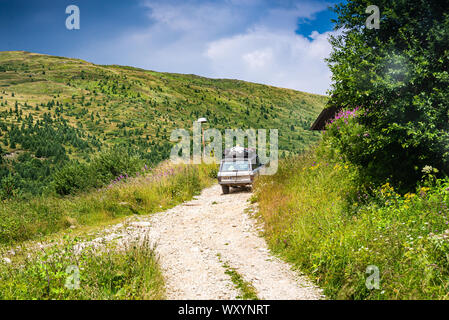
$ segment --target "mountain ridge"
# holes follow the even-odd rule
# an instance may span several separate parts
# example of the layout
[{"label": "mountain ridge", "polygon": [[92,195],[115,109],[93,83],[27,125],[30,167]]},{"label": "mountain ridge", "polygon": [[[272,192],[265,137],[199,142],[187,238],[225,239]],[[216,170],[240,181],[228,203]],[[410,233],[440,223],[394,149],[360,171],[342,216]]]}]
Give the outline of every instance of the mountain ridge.
[{"label": "mountain ridge", "polygon": [[217,77],[219,78],[204,76],[192,73],[183,73],[163,71],[159,71],[151,69],[147,69],[139,67],[117,64],[99,64],[86,60],[78,58],[60,56],[23,50],[15,50],[13,51],[0,51],[0,53],[4,52],[15,53],[27,54],[43,56],[72,60],[79,61],[89,64],[97,66],[106,67],[114,67],[134,69],[138,71],[146,71],[158,73],[163,74],[178,75],[182,75],[196,77],[204,79],[223,81],[229,80],[230,81],[238,81],[238,82],[254,84],[265,86],[277,89],[288,90],[314,95],[318,96],[327,97],[327,95],[306,92],[301,90],[283,87],[261,83],[238,79],[236,78],[227,78]]}]

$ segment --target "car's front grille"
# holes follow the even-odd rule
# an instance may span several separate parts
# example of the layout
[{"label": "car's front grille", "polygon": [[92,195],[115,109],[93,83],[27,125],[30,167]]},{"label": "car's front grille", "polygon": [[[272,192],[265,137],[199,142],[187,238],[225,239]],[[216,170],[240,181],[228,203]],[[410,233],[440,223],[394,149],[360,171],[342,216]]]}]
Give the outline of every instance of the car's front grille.
[{"label": "car's front grille", "polygon": [[220,181],[223,182],[231,182],[242,183],[246,183],[251,181],[250,176],[223,176],[225,177],[221,177]]}]

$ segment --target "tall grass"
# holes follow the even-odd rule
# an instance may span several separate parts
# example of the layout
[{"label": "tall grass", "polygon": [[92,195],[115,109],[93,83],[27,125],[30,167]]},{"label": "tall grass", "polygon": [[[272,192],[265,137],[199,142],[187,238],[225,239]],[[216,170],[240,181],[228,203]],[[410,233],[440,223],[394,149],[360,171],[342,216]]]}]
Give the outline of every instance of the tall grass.
[{"label": "tall grass", "polygon": [[[345,163],[312,152],[304,156],[287,159],[280,163],[278,173],[273,176],[262,177],[256,182],[255,197],[260,207],[259,213],[265,224],[265,234],[271,248],[305,272],[321,286],[328,297],[335,299],[449,299],[449,290],[449,180],[437,180],[430,174],[423,180],[415,193],[398,194],[394,187],[387,183],[380,187],[369,190],[361,189],[357,170]],[[367,277],[373,273],[366,268],[372,264],[380,270],[380,289],[369,289],[366,285]]]},{"label": "tall grass", "polygon": [[19,300],[28,299],[89,300],[143,299],[147,300],[164,299],[164,281],[153,249],[149,246],[148,241],[130,243],[124,248],[119,249],[110,244],[106,247],[96,248],[89,247],[81,252],[76,251],[77,238],[71,240],[67,237],[62,246],[53,246],[25,257],[21,262],[19,258],[11,264],[0,263],[0,299]]},{"label": "tall grass", "polygon": [[52,195],[37,197],[30,200],[12,200],[0,202],[0,244],[8,244],[33,239],[72,227],[93,225],[110,221],[116,218],[136,214],[148,214],[168,208],[190,199],[205,187],[211,184],[213,175],[216,170],[215,165],[201,165],[195,166],[175,165],[165,162],[150,170],[143,169],[133,177],[122,176],[112,181],[110,185],[98,190],[94,190],[76,195],[63,197]]}]

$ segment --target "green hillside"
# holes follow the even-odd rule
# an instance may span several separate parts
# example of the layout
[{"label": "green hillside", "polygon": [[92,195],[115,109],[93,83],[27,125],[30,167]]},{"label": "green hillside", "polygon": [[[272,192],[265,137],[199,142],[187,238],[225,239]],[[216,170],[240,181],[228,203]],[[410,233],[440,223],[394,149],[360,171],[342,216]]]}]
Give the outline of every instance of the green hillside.
[{"label": "green hillside", "polygon": [[169,139],[171,131],[176,128],[190,129],[193,121],[202,115],[209,119],[209,126],[222,130],[228,128],[279,128],[279,142],[280,154],[301,153],[311,143],[317,140],[318,134],[307,130],[326,102],[328,97],[235,80],[219,80],[190,75],[162,73],[129,67],[97,65],[80,60],[25,52],[0,52],[0,147],[2,151],[0,178],[4,179],[12,173],[18,183],[37,193],[50,179],[54,169],[70,159],[89,161],[92,155],[113,145],[122,145],[143,157],[150,165],[168,157],[171,146]]}]

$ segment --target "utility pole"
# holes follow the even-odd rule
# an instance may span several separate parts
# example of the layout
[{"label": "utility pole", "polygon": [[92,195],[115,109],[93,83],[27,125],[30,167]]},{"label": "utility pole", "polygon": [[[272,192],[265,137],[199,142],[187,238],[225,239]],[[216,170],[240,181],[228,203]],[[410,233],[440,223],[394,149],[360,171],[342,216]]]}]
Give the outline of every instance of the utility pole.
[{"label": "utility pole", "polygon": [[201,124],[202,134],[202,143],[203,147],[202,152],[202,159],[204,159],[205,155],[205,144],[204,133],[204,129],[202,125],[202,124],[207,122],[207,119],[203,117],[197,120],[197,122]]}]

